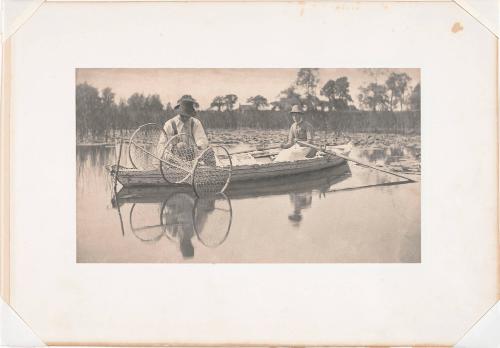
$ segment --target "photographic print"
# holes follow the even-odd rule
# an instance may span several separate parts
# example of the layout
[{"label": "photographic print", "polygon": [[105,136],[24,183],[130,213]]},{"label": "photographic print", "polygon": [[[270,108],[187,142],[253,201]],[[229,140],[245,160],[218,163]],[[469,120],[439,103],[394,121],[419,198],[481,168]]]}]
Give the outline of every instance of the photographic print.
[{"label": "photographic print", "polygon": [[76,131],[77,263],[417,263],[421,262],[420,141],[420,69],[410,68],[181,69],[107,69],[78,68],[76,72],[75,100]]}]

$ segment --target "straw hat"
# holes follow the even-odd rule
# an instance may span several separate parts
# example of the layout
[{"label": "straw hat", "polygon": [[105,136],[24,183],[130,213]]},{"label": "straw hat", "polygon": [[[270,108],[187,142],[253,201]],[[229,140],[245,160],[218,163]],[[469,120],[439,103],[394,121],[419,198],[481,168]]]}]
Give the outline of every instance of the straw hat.
[{"label": "straw hat", "polygon": [[190,95],[183,95],[177,102],[177,104],[188,103],[192,103],[192,104],[196,103],[196,100]]},{"label": "straw hat", "polygon": [[189,95],[184,95],[178,100],[177,104],[174,109],[176,111],[180,114],[183,115],[195,116],[196,112],[194,106],[196,102],[196,100]]},{"label": "straw hat", "polygon": [[290,113],[294,113],[303,114],[303,111],[300,105],[293,105],[291,110]]}]

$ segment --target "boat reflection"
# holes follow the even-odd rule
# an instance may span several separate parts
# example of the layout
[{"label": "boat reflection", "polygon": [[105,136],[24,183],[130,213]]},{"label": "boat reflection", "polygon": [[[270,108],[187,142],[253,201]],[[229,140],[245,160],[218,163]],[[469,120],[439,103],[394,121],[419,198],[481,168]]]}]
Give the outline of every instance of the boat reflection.
[{"label": "boat reflection", "polygon": [[320,197],[330,190],[332,185],[344,180],[351,176],[349,166],[345,165],[322,170],[312,173],[300,174],[285,178],[277,178],[265,181],[260,181],[231,184],[226,193],[200,198],[195,195],[191,187],[187,186],[157,187],[135,187],[123,188],[115,194],[112,200],[112,206],[117,209],[124,236],[126,228],[122,218],[122,211],[130,206],[129,223],[131,233],[141,241],[154,243],[160,241],[164,237],[178,245],[180,252],[184,258],[193,258],[195,253],[193,239],[196,238],[203,246],[213,248],[221,245],[228,237],[230,231],[233,214],[231,200],[288,194],[292,205],[292,211],[287,218],[294,226],[299,226],[302,216],[302,210],[311,207],[314,192],[319,193]]}]

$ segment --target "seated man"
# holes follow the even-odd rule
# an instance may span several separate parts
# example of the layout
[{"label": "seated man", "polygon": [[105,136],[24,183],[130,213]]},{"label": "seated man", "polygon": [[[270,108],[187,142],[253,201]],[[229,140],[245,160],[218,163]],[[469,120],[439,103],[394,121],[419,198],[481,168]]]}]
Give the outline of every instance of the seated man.
[{"label": "seated man", "polygon": [[[305,142],[312,143],[313,138],[314,134],[312,125],[308,122],[303,119],[303,111],[299,105],[294,105],[290,112],[294,121],[290,129],[287,142],[280,146],[284,149],[288,149],[295,145],[297,141],[301,141]],[[311,148],[308,150],[301,149],[301,152],[306,152],[304,157],[310,158],[316,156],[316,150]]]},{"label": "seated man", "polygon": [[172,150],[178,156],[185,160],[193,160],[199,150],[206,149],[209,145],[208,139],[202,124],[198,119],[194,117],[196,113],[194,106],[195,101],[190,95],[185,95],[178,101],[178,105],[174,109],[178,115],[167,121],[163,128],[166,134],[161,136],[159,140],[157,152],[160,157],[163,152],[164,147],[173,136],[179,135],[178,139]]}]

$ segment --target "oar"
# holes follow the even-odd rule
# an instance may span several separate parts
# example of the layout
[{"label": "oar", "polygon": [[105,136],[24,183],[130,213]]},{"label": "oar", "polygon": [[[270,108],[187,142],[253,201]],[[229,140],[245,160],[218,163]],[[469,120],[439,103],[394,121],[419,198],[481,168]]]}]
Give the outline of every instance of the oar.
[{"label": "oar", "polygon": [[395,172],[383,169],[373,166],[364,162],[359,161],[350,157],[348,157],[326,149],[322,149],[321,147],[313,145],[312,144],[301,141],[297,141],[298,144],[312,148],[317,150],[323,152],[334,155],[341,158],[351,161],[363,166],[382,172],[396,176],[407,180],[411,182],[416,182],[415,180],[403,175],[396,173]]},{"label": "oar", "polygon": [[281,148],[281,145],[275,145],[273,146],[261,148],[257,147],[256,149],[243,150],[234,152],[231,152],[230,155],[240,154],[244,153],[248,153],[260,151],[264,151]]}]

